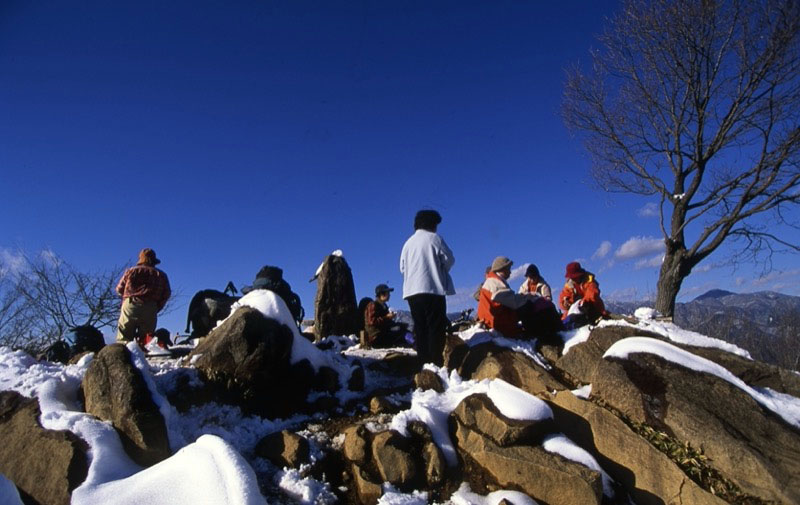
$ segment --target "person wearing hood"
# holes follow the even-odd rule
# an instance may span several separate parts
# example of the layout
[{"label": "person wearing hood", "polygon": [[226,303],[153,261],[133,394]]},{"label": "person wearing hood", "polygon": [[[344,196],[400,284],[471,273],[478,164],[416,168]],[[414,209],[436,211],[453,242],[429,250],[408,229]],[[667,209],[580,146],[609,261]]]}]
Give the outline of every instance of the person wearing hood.
[{"label": "person wearing hood", "polygon": [[436,210],[421,210],[415,215],[414,224],[415,233],[406,241],[402,249],[400,261],[400,271],[403,275],[403,298],[408,302],[414,325],[415,344],[420,364],[433,363],[439,366],[443,366],[446,329],[449,323],[446,314],[446,295],[456,294],[449,272],[455,261],[453,253],[437,231],[442,219]]},{"label": "person wearing hood", "polygon": [[586,271],[579,262],[570,262],[566,267],[565,277],[566,281],[559,297],[559,304],[563,312],[562,318],[566,327],[573,328],[593,323],[607,315],[603,301],[600,296],[600,289],[593,273]]},{"label": "person wearing hood", "polygon": [[541,276],[537,266],[534,264],[530,264],[527,268],[525,274],[525,279],[518,291],[519,294],[537,294],[552,302],[552,291],[549,285]]},{"label": "person wearing hood", "polygon": [[154,250],[146,248],[140,251],[137,265],[126,270],[116,287],[116,291],[123,299],[118,325],[116,340],[122,342],[128,342],[132,340],[142,339],[149,333],[154,335],[157,325],[157,315],[164,307],[171,295],[171,289],[167,275],[155,266],[160,263]]}]

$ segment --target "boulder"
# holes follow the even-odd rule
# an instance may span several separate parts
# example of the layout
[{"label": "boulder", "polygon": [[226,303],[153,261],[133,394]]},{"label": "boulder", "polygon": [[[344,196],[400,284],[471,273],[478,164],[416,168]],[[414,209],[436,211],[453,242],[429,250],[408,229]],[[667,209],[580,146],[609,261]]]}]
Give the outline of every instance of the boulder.
[{"label": "boulder", "polygon": [[484,359],[477,367],[471,378],[477,380],[499,378],[533,395],[568,389],[558,381],[546,370],[525,354],[508,349],[498,349]]},{"label": "boulder", "polygon": [[725,505],[725,501],[702,489],[693,481],[668,457],[630,429],[622,420],[607,410],[589,401],[578,398],[568,391],[561,391],[553,396],[551,406],[558,429],[570,439],[592,454],[612,479],[626,489],[636,505],[678,505],[682,504],[705,505]]},{"label": "boulder", "polygon": [[310,457],[310,448],[308,440],[297,434],[286,430],[265,436],[256,446],[255,453],[260,457],[267,459],[277,466],[282,467],[299,468],[301,464],[309,461]]},{"label": "boulder", "polygon": [[356,464],[352,464],[351,472],[353,476],[353,480],[355,485],[355,490],[361,505],[375,505],[378,501],[382,494],[382,488],[381,484],[370,479],[369,475],[361,468]]},{"label": "boulder", "polygon": [[42,427],[38,421],[41,413],[37,399],[27,399],[14,391],[2,391],[0,395],[0,472],[16,485],[24,503],[37,503],[41,505],[69,505],[71,492],[85,480],[88,472],[87,444],[71,432],[48,430]]},{"label": "boulder", "polygon": [[408,440],[392,429],[374,434],[371,446],[372,458],[378,473],[384,482],[388,482],[404,490],[413,489],[418,481],[418,468]]},{"label": "boulder", "polygon": [[371,434],[367,428],[363,425],[356,425],[346,428],[343,432],[345,438],[343,448],[344,457],[349,461],[359,465],[364,465],[368,460],[371,454],[370,449]]},{"label": "boulder", "polygon": [[422,454],[426,482],[429,487],[438,486],[443,483],[446,477],[447,468],[447,464],[443,454],[437,445],[432,442],[428,442],[423,445]]},{"label": "boulder", "polygon": [[594,373],[593,394],[598,396],[636,422],[646,423],[698,448],[702,448],[716,469],[741,488],[743,492],[763,499],[786,503],[800,503],[800,431],[760,405],[748,394],[737,387],[711,374],[697,372],[648,353],[636,353],[623,360],[613,358],[600,361]]},{"label": "boulder", "polygon": [[726,369],[752,387],[767,388],[785,394],[800,397],[800,374],[794,371],[781,368],[777,366],[745,358],[738,355],[715,348],[708,348],[680,346],[695,354],[718,364]]},{"label": "boulder", "polygon": [[633,336],[644,336],[664,340],[659,335],[628,326],[607,326],[593,329],[587,341],[574,346],[565,354],[554,363],[555,368],[575,383],[589,384],[594,382],[594,373],[598,366],[602,366],[602,357],[606,350],[619,340]]},{"label": "boulder", "polygon": [[310,363],[299,363],[289,366],[293,342],[293,334],[290,328],[250,307],[241,307],[204,339],[189,356],[203,379],[217,388],[220,400],[238,404],[248,411],[253,411],[266,416],[281,416],[290,415],[304,404],[314,376]]},{"label": "boulder", "polygon": [[82,388],[86,412],[111,423],[119,434],[124,449],[135,462],[143,466],[150,466],[169,457],[171,453],[164,418],[152,398],[151,393],[140,371],[133,365],[130,351],[122,344],[113,344],[103,348],[89,365],[82,382]]},{"label": "boulder", "polygon": [[501,447],[507,447],[515,445],[537,445],[546,434],[555,430],[551,420],[536,421],[511,419],[503,415],[497,408],[488,396],[481,394],[473,394],[461,401],[452,414],[458,423],[489,438],[494,443]]},{"label": "boulder", "polygon": [[321,340],[331,335],[348,335],[357,334],[361,326],[351,269],[343,257],[338,255],[329,255],[324,260],[317,278],[317,291],[315,299],[315,317],[314,328],[316,339]]},{"label": "boulder", "polygon": [[427,390],[433,390],[439,393],[443,393],[445,390],[444,384],[439,376],[431,370],[423,369],[414,376],[414,387],[418,389]]},{"label": "boulder", "polygon": [[374,396],[370,401],[369,405],[369,409],[370,413],[375,414],[383,414],[395,412],[399,409],[396,406],[383,396]]},{"label": "boulder", "polygon": [[[468,474],[464,476],[472,487],[471,480],[477,478],[487,478],[495,483],[499,488],[519,490],[535,500],[552,505],[600,505],[602,501],[602,481],[599,473],[555,454],[549,453],[539,447],[523,446],[500,447],[489,438],[455,421],[455,437],[458,452],[461,458],[470,460],[473,465],[481,470],[485,475],[479,476]],[[474,485],[473,489],[479,489],[481,485]]]}]

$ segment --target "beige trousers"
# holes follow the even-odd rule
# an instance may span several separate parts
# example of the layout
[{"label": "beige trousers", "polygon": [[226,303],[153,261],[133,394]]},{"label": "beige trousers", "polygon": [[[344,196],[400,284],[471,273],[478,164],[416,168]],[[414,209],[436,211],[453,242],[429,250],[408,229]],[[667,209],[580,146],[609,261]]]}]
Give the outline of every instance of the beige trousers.
[{"label": "beige trousers", "polygon": [[148,333],[154,333],[156,329],[158,308],[156,301],[144,301],[136,297],[130,297],[123,300],[121,311],[118,323],[118,329],[116,339],[119,342],[127,342],[143,336]]}]

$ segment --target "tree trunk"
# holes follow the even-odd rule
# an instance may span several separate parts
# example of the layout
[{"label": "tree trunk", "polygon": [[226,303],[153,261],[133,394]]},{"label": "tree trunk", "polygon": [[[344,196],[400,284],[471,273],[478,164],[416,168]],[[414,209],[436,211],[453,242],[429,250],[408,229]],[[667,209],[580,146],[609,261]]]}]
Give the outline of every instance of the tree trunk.
[{"label": "tree trunk", "polygon": [[691,270],[685,249],[679,249],[672,251],[668,249],[663,262],[661,268],[657,285],[657,293],[655,309],[663,315],[670,318],[674,316],[675,305],[677,296],[684,280]]}]

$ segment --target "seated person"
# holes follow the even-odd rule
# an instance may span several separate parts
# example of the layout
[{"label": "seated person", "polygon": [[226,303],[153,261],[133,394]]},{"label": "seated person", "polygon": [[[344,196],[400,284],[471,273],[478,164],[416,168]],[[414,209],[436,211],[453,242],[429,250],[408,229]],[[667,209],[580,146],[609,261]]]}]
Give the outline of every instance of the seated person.
[{"label": "seated person", "polygon": [[506,279],[510,278],[512,262],[509,258],[500,256],[494,260],[481,288],[478,309],[478,320],[482,321],[487,327],[495,329],[507,337],[514,338],[527,334],[549,338],[555,336],[555,332],[561,329],[561,324],[555,308],[551,302],[536,294],[516,294],[509,286]]},{"label": "seated person", "polygon": [[559,303],[563,313],[564,326],[568,328],[574,328],[596,322],[607,314],[603,301],[600,296],[600,290],[593,274],[583,269],[579,262],[571,262],[566,267],[565,277],[566,281],[559,298]]},{"label": "seated person", "polygon": [[366,335],[366,340],[370,347],[382,348],[406,346],[405,336],[409,330],[405,323],[399,323],[394,321],[396,314],[388,308],[387,302],[390,298],[390,294],[394,289],[389,287],[385,284],[379,284],[375,289],[375,299],[368,304],[364,313],[364,319]]},{"label": "seated person", "polygon": [[256,289],[264,289],[272,291],[280,297],[286,304],[299,328],[301,324],[305,313],[298,295],[292,291],[291,287],[288,282],[283,279],[283,271],[281,268],[267,265],[261,268],[257,274],[252,286],[243,286],[241,291],[244,295]]},{"label": "seated person", "polygon": [[525,280],[520,287],[518,291],[519,294],[537,294],[552,302],[552,293],[549,284],[542,278],[536,265],[530,264],[527,268],[525,274],[526,279]]}]

